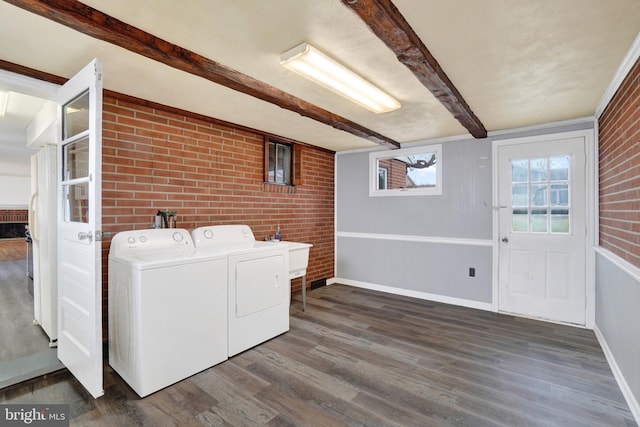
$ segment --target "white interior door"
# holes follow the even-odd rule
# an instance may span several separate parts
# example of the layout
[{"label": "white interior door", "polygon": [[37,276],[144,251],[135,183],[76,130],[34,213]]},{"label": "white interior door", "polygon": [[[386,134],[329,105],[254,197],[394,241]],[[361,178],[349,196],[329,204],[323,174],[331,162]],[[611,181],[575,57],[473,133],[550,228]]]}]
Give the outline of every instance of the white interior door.
[{"label": "white interior door", "polygon": [[499,146],[498,150],[499,184],[499,261],[498,307],[499,311],[562,322],[584,325],[586,318],[586,223],[585,137],[577,137],[549,141]]},{"label": "white interior door", "polygon": [[58,145],[58,252],[59,320],[58,357],[73,374],[95,398],[103,395],[102,314],[101,235],[101,131],[102,109],[102,61],[95,59],[59,89],[58,98],[60,106],[61,139]]}]

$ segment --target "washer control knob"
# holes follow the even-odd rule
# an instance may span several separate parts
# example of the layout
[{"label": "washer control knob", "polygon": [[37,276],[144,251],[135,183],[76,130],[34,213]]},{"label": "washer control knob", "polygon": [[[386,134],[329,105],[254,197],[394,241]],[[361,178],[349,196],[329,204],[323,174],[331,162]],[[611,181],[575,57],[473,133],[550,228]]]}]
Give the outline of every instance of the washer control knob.
[{"label": "washer control knob", "polygon": [[142,243],[146,243],[148,239],[147,238],[145,235],[143,235],[139,237],[139,241]]},{"label": "washer control knob", "polygon": [[242,234],[245,234],[245,236],[248,232],[247,228],[242,228]]},{"label": "washer control knob", "polygon": [[208,239],[212,239],[214,234],[210,229],[208,229],[204,231],[204,237]]},{"label": "washer control knob", "polygon": [[127,242],[131,244],[135,243],[136,240],[134,236],[130,236],[129,238],[128,236]]},{"label": "washer control knob", "polygon": [[178,242],[182,242],[184,238],[184,236],[179,232],[175,232],[174,234],[173,232],[173,237],[174,241]]}]

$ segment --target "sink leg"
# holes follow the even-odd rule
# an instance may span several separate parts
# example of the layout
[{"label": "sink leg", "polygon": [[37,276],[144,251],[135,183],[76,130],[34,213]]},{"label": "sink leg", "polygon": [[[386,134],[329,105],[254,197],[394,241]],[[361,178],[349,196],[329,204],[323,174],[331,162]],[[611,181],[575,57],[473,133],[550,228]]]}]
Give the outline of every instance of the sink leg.
[{"label": "sink leg", "polygon": [[303,307],[303,311],[306,311],[306,275],[304,276],[302,276],[302,295]]}]

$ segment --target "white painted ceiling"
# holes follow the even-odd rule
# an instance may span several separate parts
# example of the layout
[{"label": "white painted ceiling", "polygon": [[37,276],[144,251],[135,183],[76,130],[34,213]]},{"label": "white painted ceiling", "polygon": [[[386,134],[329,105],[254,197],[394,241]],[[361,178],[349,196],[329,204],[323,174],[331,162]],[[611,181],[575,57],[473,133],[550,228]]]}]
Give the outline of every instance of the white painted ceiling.
[{"label": "white painted ceiling", "polygon": [[[87,5],[175,44],[276,87],[402,143],[468,134],[464,129],[354,13],[338,0],[194,0],[179,2],[172,0],[83,0]],[[640,0],[392,0],[434,56],[488,131],[514,128],[593,115],[598,104],[620,64],[640,30]],[[68,78],[96,56],[104,60],[104,88],[338,151],[372,147],[371,142],[154,61],[90,37],[0,1],[0,59]],[[401,109],[378,116],[288,71],[279,65],[280,54],[305,40],[389,92],[403,104]],[[22,141],[8,142],[0,136],[0,149],[24,145]],[[0,176],[6,168],[5,155],[1,155]],[[0,118],[0,135],[8,131]]]}]

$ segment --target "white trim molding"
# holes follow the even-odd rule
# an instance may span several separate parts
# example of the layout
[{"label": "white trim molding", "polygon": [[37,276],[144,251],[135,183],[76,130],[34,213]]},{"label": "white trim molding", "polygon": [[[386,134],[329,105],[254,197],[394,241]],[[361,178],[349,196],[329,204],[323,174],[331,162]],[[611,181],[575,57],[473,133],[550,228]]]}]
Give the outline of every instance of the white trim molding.
[{"label": "white trim molding", "polygon": [[470,308],[488,311],[492,311],[492,304],[442,295],[410,290],[358,281],[339,278],[332,278],[327,281],[327,285],[336,284],[342,284],[355,287],[377,291],[420,299]]},{"label": "white trim molding", "polygon": [[596,118],[600,118],[601,115],[632,68],[640,56],[640,33],[638,33],[628,52],[621,63],[608,87],[600,101],[596,109],[595,114]]},{"label": "white trim molding", "polygon": [[[594,330],[596,337],[603,351],[620,389],[637,423],[640,425],[640,404],[639,400],[640,396],[636,397],[631,390],[604,336],[604,335],[596,323]],[[630,263],[609,250],[600,246],[596,246],[594,252],[598,254],[626,274],[633,280],[640,283],[640,268]]]},{"label": "white trim molding", "polygon": [[448,244],[472,246],[493,246],[493,241],[488,239],[478,239],[456,238],[432,236],[406,235],[370,233],[346,232],[336,232],[336,237],[385,240],[389,240],[411,242],[431,243],[440,244]]},{"label": "white trim molding", "polygon": [[640,282],[640,269],[609,250],[599,246],[596,246],[594,251],[605,258],[617,267],[629,275],[633,279],[638,282]]},{"label": "white trim molding", "polygon": [[557,121],[514,128],[497,130],[488,132],[488,137],[492,137],[496,140],[501,140],[503,136],[510,139],[515,138],[511,135],[529,132],[536,132],[549,130],[553,131],[553,128],[566,127],[588,123],[594,123],[595,119],[594,116],[585,116],[572,119],[563,120]]},{"label": "white trim molding", "polygon": [[49,100],[55,100],[59,85],[47,82],[5,70],[0,70],[0,82],[6,90],[17,92],[32,96]]},{"label": "white trim molding", "polygon": [[637,423],[640,424],[640,404],[634,395],[624,377],[604,337],[597,324],[595,324],[594,331],[595,335],[602,349],[606,359],[610,367],[620,389],[629,407],[629,408]]}]

